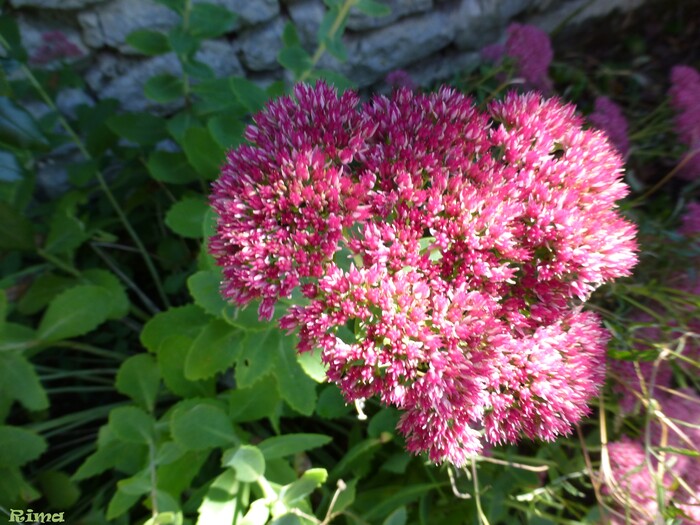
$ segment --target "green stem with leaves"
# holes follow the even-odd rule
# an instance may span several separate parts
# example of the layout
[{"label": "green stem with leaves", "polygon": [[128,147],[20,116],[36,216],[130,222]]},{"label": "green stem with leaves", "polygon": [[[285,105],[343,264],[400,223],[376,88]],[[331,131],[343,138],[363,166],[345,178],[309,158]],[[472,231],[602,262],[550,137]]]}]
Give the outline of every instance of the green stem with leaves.
[{"label": "green stem with leaves", "polygon": [[[333,38],[344,22],[348,15],[351,8],[356,4],[357,0],[346,0],[340,8],[337,15],[326,36],[326,38]],[[300,76],[298,80],[299,82],[303,82],[308,79],[313,70],[325,52],[326,48],[325,38],[322,38],[317,47],[311,59],[311,64]]]},{"label": "green stem with leaves", "polygon": [[[170,304],[164,289],[158,272],[148,251],[128,219],[124,211],[115,197],[100,170],[96,168],[95,175],[99,185],[117,214],[125,229],[136,245],[153,279],[158,292],[163,303],[169,308]],[[56,113],[59,122],[86,160],[93,160],[92,156],[82,140],[60,112],[54,102],[38,81],[30,69],[22,63],[20,67],[25,76],[44,102]],[[11,47],[5,38],[0,34],[0,44],[9,52]]]}]

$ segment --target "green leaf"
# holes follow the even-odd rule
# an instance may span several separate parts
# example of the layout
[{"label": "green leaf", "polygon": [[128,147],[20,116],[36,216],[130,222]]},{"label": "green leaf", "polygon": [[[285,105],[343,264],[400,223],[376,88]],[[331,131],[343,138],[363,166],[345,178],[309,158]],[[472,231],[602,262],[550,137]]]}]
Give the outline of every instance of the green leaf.
[{"label": "green leaf", "polygon": [[202,225],[205,214],[209,210],[209,205],[205,200],[197,198],[186,198],[175,203],[167,212],[165,218],[166,225],[174,232],[184,237],[191,238],[200,238],[202,235]]},{"label": "green leaf", "polygon": [[177,13],[181,15],[185,12],[187,0],[154,0],[154,1],[167,7]]},{"label": "green leaf", "polygon": [[7,151],[0,151],[0,182],[15,182],[21,180],[23,175],[22,170],[15,156],[11,153]]},{"label": "green leaf", "polygon": [[219,175],[220,168],[223,163],[225,155],[224,149],[215,141],[208,129],[194,126],[185,131],[184,137],[182,145],[186,156],[189,162],[201,176],[208,180],[213,180]]},{"label": "green leaf", "polygon": [[388,6],[374,0],[359,0],[353,5],[356,9],[367,15],[375,17],[381,17],[388,16],[391,12],[391,8]]},{"label": "green leaf", "polygon": [[63,211],[59,210],[52,217],[51,224],[44,248],[45,251],[52,254],[62,254],[73,251],[81,245],[88,237],[85,231],[84,224],[75,217]]},{"label": "green leaf", "polygon": [[16,250],[29,251],[35,249],[34,230],[31,222],[24,217],[7,203],[0,200],[0,223],[3,229],[0,239],[0,250]]},{"label": "green leaf", "polygon": [[293,22],[289,21],[285,25],[282,36],[282,41],[285,47],[288,47],[300,45],[301,43],[296,27]]},{"label": "green leaf", "polygon": [[297,360],[306,374],[308,376],[318,383],[322,383],[326,381],[327,366],[321,362],[321,351],[309,351],[298,355]]},{"label": "green leaf", "polygon": [[339,389],[334,385],[328,385],[321,391],[316,408],[316,412],[321,418],[334,419],[342,417],[346,415],[351,411],[351,407],[348,406]]},{"label": "green leaf", "polygon": [[5,324],[8,310],[8,303],[7,294],[5,290],[0,290],[0,333],[1,335]]},{"label": "green leaf", "polygon": [[129,299],[123,286],[117,277],[107,270],[96,268],[84,270],[82,276],[89,282],[105,289],[110,295],[110,308],[109,319],[120,319],[124,317],[128,314],[130,306]]},{"label": "green leaf", "polygon": [[168,39],[171,47],[182,61],[194,55],[200,44],[200,40],[179,26],[172,29],[168,34]]},{"label": "green leaf", "polygon": [[221,320],[215,319],[210,322],[195,340],[188,354],[185,364],[185,377],[189,380],[207,379],[225,371],[233,365],[241,350],[242,333]]},{"label": "green leaf", "polygon": [[8,52],[9,57],[19,62],[26,63],[28,57],[26,51],[22,45],[22,39],[17,22],[17,16],[13,13],[7,13],[0,17],[0,33],[9,45]]},{"label": "green leaf", "polygon": [[276,383],[273,378],[269,376],[259,381],[249,388],[239,388],[230,391],[229,396],[230,415],[232,420],[238,423],[258,420],[265,418],[273,418],[281,401],[279,395]]},{"label": "green leaf", "polygon": [[175,441],[187,450],[204,450],[209,448],[229,446],[238,443],[238,438],[235,434],[231,421],[224,411],[219,406],[206,400],[190,399],[179,403],[172,413],[170,423],[171,433]]},{"label": "green leaf", "polygon": [[100,286],[88,285],[79,285],[65,291],[52,300],[40,322],[37,335],[43,341],[51,342],[83,335],[95,329],[109,318],[111,307],[109,303],[111,297],[109,292]]},{"label": "green leaf", "polygon": [[197,525],[229,524],[237,522],[236,515],[240,513],[242,509],[238,509],[238,502],[239,482],[236,477],[236,473],[231,469],[227,469],[226,471],[213,480],[198,510],[199,514]]},{"label": "green leaf", "polygon": [[265,91],[252,82],[242,77],[230,77],[229,81],[232,89],[239,101],[252,113],[254,113],[262,109],[268,101],[268,96]]},{"label": "green leaf", "polygon": [[210,80],[216,77],[214,70],[206,64],[191,57],[187,57],[182,64],[184,73],[198,80]]},{"label": "green leaf", "polygon": [[122,363],[117,374],[115,384],[117,391],[130,397],[138,404],[150,412],[153,412],[158,391],[160,384],[160,375],[156,361],[152,355],[146,354],[140,354],[131,357]]},{"label": "green leaf", "polygon": [[405,525],[407,520],[407,509],[403,506],[395,510],[383,521],[382,525]]},{"label": "green leaf", "polygon": [[43,472],[38,476],[38,480],[41,491],[51,508],[62,509],[71,507],[80,499],[80,490],[78,486],[66,473],[61,471],[52,470]]},{"label": "green leaf", "polygon": [[184,306],[171,308],[154,316],[145,324],[140,337],[141,342],[144,347],[151,352],[157,352],[162,342],[169,337],[177,335],[187,336],[193,339],[197,337],[211,319],[201,308],[193,304],[189,304]]},{"label": "green leaf", "polygon": [[159,117],[143,112],[145,113],[126,113],[119,115],[113,115],[107,119],[107,126],[120,137],[124,138],[139,145],[152,145],[168,137],[167,136],[165,124],[165,120]]},{"label": "green leaf", "polygon": [[36,278],[17,304],[18,311],[24,315],[31,315],[37,313],[43,308],[57,295],[61,292],[69,288],[75,283],[75,279],[57,275],[50,273],[45,273]]},{"label": "green leaf", "polygon": [[78,187],[86,186],[94,178],[96,173],[99,169],[99,163],[95,160],[90,160],[88,161],[78,162],[70,164],[67,169],[68,179],[74,185]]},{"label": "green leaf", "polygon": [[297,78],[304,72],[313,68],[312,60],[310,56],[299,44],[286,47],[280,50],[277,58],[279,63],[285,68],[293,72]]},{"label": "green leaf", "polygon": [[325,483],[328,476],[326,469],[320,468],[312,468],[304,472],[301,478],[291,484],[284,487],[280,493],[280,499],[288,507],[293,505],[313,492],[318,487]]},{"label": "green leaf", "polygon": [[274,328],[264,332],[247,335],[242,343],[242,349],[237,362],[235,374],[237,385],[241,388],[245,388],[251,386],[268,373],[275,362],[275,356],[276,348],[281,344],[280,339],[282,336],[278,328]]},{"label": "green leaf", "polygon": [[239,525],[266,525],[268,522],[270,511],[267,501],[263,499],[259,499],[252,502],[249,507],[247,512],[241,521],[238,522]]},{"label": "green leaf", "polygon": [[296,514],[288,513],[272,521],[269,525],[302,525],[300,518]]},{"label": "green leaf", "polygon": [[225,451],[222,458],[222,466],[227,467],[231,467],[235,470],[237,479],[242,482],[254,482],[264,475],[265,469],[265,459],[262,453],[257,447],[250,445],[241,445],[241,446]]},{"label": "green leaf", "polygon": [[323,41],[328,52],[340,61],[343,62],[347,61],[347,50],[343,42],[342,37],[342,33],[339,31],[335,36],[331,37],[326,37]]},{"label": "green leaf", "polygon": [[125,442],[141,444],[147,444],[154,441],[155,433],[155,423],[152,417],[140,408],[133,406],[117,407],[111,411],[109,415],[109,426],[115,436]]},{"label": "green leaf", "polygon": [[25,429],[13,426],[0,425],[0,468],[11,467],[19,467],[41,456],[47,448],[47,444],[43,437]]},{"label": "green leaf", "polygon": [[48,146],[48,142],[40,130],[37,124],[31,115],[25,110],[17,105],[7,97],[0,96],[0,141],[15,147],[28,149],[37,148],[43,148]]},{"label": "green leaf", "polygon": [[[414,501],[424,494],[441,486],[439,483],[425,483],[421,484],[413,484],[407,487],[402,485],[387,487],[381,489],[380,493],[375,496],[373,500],[378,502],[367,510],[363,515],[366,520],[373,521],[388,514],[400,506]],[[360,504],[359,499],[356,505]]]},{"label": "green leaf", "polygon": [[148,170],[153,179],[163,182],[174,184],[186,184],[198,179],[197,173],[192,168],[189,164],[186,157],[183,153],[177,153],[162,151],[154,151],[149,157],[147,163]]},{"label": "green leaf", "polygon": [[258,444],[258,448],[262,453],[266,460],[274,459],[292,455],[326,445],[332,441],[332,437],[321,434],[300,434],[288,434],[272,437],[265,440]]},{"label": "green leaf", "polygon": [[0,352],[23,350],[30,348],[36,344],[36,333],[30,328],[21,324],[5,322],[2,331],[2,337],[0,337]]},{"label": "green leaf", "polygon": [[137,495],[129,495],[119,490],[117,490],[108,505],[106,515],[107,520],[113,520],[126,512],[138,502],[141,496]]},{"label": "green leaf", "polygon": [[400,413],[394,408],[383,408],[371,418],[367,428],[367,433],[369,437],[375,438],[379,438],[381,434],[385,433],[396,434],[396,426],[400,417]]},{"label": "green leaf", "polygon": [[49,405],[49,401],[34,368],[20,352],[0,352],[0,393],[10,400],[18,400],[27,410],[36,411],[47,409]]},{"label": "green leaf", "polygon": [[219,115],[213,117],[208,120],[207,125],[209,131],[216,142],[223,148],[228,149],[236,147],[243,142],[246,125],[238,118],[234,116],[224,115]]},{"label": "green leaf", "polygon": [[201,2],[194,5],[190,13],[189,24],[189,29],[191,34],[199,38],[215,38],[231,31],[235,27],[238,17],[233,13],[223,6],[206,2]]},{"label": "green leaf", "polygon": [[304,415],[311,415],[315,407],[317,396],[314,382],[303,370],[297,361],[292,337],[281,338],[274,349],[276,360],[273,370],[278,382],[280,394],[290,407]]},{"label": "green leaf", "polygon": [[218,272],[210,271],[199,271],[189,277],[187,281],[187,287],[196,304],[208,313],[214,316],[220,316],[223,309],[227,307],[228,303],[223,299],[219,290],[221,281],[221,276]]},{"label": "green leaf", "polygon": [[170,74],[159,74],[148,79],[144,86],[144,93],[147,98],[159,103],[167,103],[184,96],[184,84],[182,80]]},{"label": "green leaf", "polygon": [[186,109],[172,116],[167,122],[166,127],[168,132],[181,146],[184,141],[185,133],[190,127],[199,123],[190,110]]},{"label": "green leaf", "polygon": [[151,482],[149,470],[143,470],[129,478],[123,479],[117,482],[118,490],[127,495],[133,495],[138,496],[149,493],[151,489]]},{"label": "green leaf", "polygon": [[126,38],[126,43],[138,51],[146,55],[153,56],[167,53],[170,49],[168,39],[163,33],[145,29],[140,29],[130,33]]},{"label": "green leaf", "polygon": [[248,110],[241,104],[233,89],[231,81],[231,77],[223,77],[206,80],[192,86],[192,92],[196,95],[198,99],[194,106],[196,113],[201,116],[207,116],[230,115],[237,118],[242,119],[248,114]]},{"label": "green leaf", "polygon": [[185,378],[184,371],[186,359],[193,342],[192,338],[180,335],[175,335],[164,340],[158,349],[158,362],[160,373],[167,388],[173,393],[183,398],[196,397],[209,397],[214,395],[215,385],[213,378],[205,381],[190,381]]}]

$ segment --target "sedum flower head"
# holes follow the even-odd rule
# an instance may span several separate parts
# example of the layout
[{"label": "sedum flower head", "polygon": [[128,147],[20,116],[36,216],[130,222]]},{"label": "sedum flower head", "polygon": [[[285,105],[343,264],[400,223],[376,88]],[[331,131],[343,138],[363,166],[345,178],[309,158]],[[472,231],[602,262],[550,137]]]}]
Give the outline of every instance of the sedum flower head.
[{"label": "sedum flower head", "polygon": [[426,95],[403,88],[360,105],[355,93],[338,95],[325,84],[296,87],[295,98],[284,97],[256,116],[246,135],[250,143],[230,153],[210,199],[220,219],[210,248],[224,273],[223,295],[241,306],[261,298],[260,315],[270,319],[276,300],[298,289],[306,300],[291,307],[279,323],[285,329],[299,331],[299,351],[321,349],[329,380],[338,384],[348,401],[375,397],[404,411],[398,426],[412,452],[427,452],[432,461],[462,465],[482,449],[483,436],[492,443],[513,442],[522,435],[549,440],[567,431],[587,410],[586,405],[602,383],[606,335],[594,314],[580,312],[577,304],[603,283],[628,274],[636,261],[635,229],[616,212],[615,201],[625,196],[628,188],[620,181],[622,159],[599,131],[584,130],[572,107],[534,94],[508,96],[482,110],[468,97],[446,88]]}]

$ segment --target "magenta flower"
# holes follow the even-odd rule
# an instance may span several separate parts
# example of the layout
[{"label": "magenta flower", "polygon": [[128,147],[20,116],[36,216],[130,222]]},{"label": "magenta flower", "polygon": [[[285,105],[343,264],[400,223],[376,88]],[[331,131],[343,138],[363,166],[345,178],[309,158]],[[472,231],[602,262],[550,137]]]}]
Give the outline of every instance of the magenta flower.
[{"label": "magenta flower", "polygon": [[536,26],[525,24],[511,23],[507,29],[508,37],[505,44],[505,54],[516,60],[519,72],[525,79],[528,85],[535,89],[545,92],[551,91],[552,85],[548,75],[549,66],[553,58],[553,52],[548,34]]},{"label": "magenta flower", "polygon": [[628,134],[628,125],[620,107],[607,97],[596,97],[594,112],[589,115],[588,119],[593,125],[607,133],[610,140],[624,158],[627,156],[630,146]]},{"label": "magenta flower", "polygon": [[353,92],[339,96],[325,85],[295,87],[295,99],[284,97],[256,116],[246,135],[250,143],[230,153],[210,199],[220,219],[210,249],[224,273],[223,295],[242,306],[259,297],[261,317],[270,318],[276,301],[298,288],[307,301],[291,307],[280,322],[281,328],[299,331],[299,352],[321,348],[329,380],[338,384],[349,402],[374,396],[405,411],[398,426],[412,452],[427,452],[432,461],[463,465],[482,448],[482,433],[491,442],[515,441],[520,435],[549,440],[564,432],[587,411],[586,404],[602,384],[605,334],[594,314],[580,313],[574,305],[603,283],[628,274],[636,261],[635,229],[615,210],[615,201],[625,196],[628,188],[620,181],[622,160],[600,132],[584,130],[572,107],[533,94],[511,95],[481,111],[470,98],[446,88],[425,95],[403,88],[361,105]]},{"label": "magenta flower", "polygon": [[398,69],[390,72],[386,75],[385,79],[385,83],[389,86],[395,89],[404,87],[406,88],[413,89],[417,88],[415,82],[409,73],[404,70]]},{"label": "magenta flower", "polygon": [[695,69],[689,66],[679,65],[671,69],[671,87],[669,91],[672,106],[677,112],[675,121],[677,133],[681,142],[689,147],[689,152],[682,160],[684,165],[679,174],[682,178],[693,180],[700,177],[700,73]]},{"label": "magenta flower", "polygon": [[695,237],[700,235],[700,203],[694,202],[690,202],[686,208],[686,212],[682,218],[682,225],[679,231],[682,234],[689,237]]},{"label": "magenta flower", "polygon": [[76,58],[82,56],[83,53],[77,45],[70,41],[64,33],[60,31],[53,31],[42,34],[42,46],[37,49],[30,59],[33,64],[44,65],[53,61],[68,58]]}]

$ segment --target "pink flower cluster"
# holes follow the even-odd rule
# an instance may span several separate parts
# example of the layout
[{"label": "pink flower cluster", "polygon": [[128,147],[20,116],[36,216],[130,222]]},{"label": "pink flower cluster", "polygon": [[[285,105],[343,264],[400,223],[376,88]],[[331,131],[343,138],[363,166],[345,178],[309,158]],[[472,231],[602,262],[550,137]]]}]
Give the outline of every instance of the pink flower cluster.
[{"label": "pink flower cluster", "polygon": [[518,73],[525,79],[527,87],[547,93],[551,91],[552,87],[551,80],[548,75],[548,70],[553,58],[553,52],[548,34],[536,26],[525,24],[511,23],[507,29],[507,39],[505,44],[495,44],[485,47],[481,52],[482,57],[491,62],[499,62],[505,55],[515,60]]},{"label": "pink flower cluster", "polygon": [[[664,414],[665,420],[656,420],[652,427],[651,444],[654,448],[663,446],[667,449],[688,450],[690,455],[665,452],[663,469],[664,475],[661,482],[665,490],[666,503],[673,502],[687,517],[679,522],[690,525],[700,523],[700,459],[691,453],[700,453],[700,397],[690,389],[678,390],[675,395],[667,394],[660,396],[660,411]],[[660,512],[654,473],[658,472],[659,461],[655,455],[647,455],[642,441],[624,437],[619,441],[608,445],[612,480],[607,478],[604,493],[615,496],[616,506],[620,513],[627,516],[628,520],[613,520],[613,523],[629,523],[633,525],[645,525],[653,523]],[[666,439],[662,441],[662,425],[666,427]]]},{"label": "pink flower cluster", "polygon": [[689,147],[690,151],[682,161],[686,163],[680,173],[681,177],[690,180],[700,178],[700,72],[689,66],[680,65],[674,67],[671,72],[671,87],[669,91],[672,106],[677,112],[675,122],[677,132],[681,142]]},{"label": "pink flower cluster", "polygon": [[77,45],[70,41],[64,33],[60,31],[51,31],[46,33],[42,34],[42,46],[38,48],[31,58],[31,62],[35,64],[42,65],[58,60],[66,58],[74,58],[82,56],[83,53]]},{"label": "pink flower cluster", "polygon": [[400,89],[362,105],[353,91],[338,96],[329,86],[297,85],[293,97],[282,97],[257,115],[245,135],[250,143],[230,152],[210,200],[220,219],[209,248],[224,272],[223,295],[241,306],[260,298],[259,316],[271,319],[276,301],[299,289],[306,300],[290,308],[279,324],[285,329],[298,331],[300,352],[321,348],[329,379],[339,385],[348,401],[375,397],[404,411],[398,426],[412,452],[427,452],[432,461],[463,465],[482,448],[482,435],[491,443],[514,442],[523,435],[551,441],[587,412],[587,403],[603,382],[606,334],[595,314],[582,312],[577,304],[603,283],[628,274],[636,261],[635,228],[618,214],[614,203],[629,191],[621,181],[622,160],[601,132],[584,129],[572,106],[534,94],[511,94],[482,110],[468,97],[445,87],[428,95]]},{"label": "pink flower cluster", "polygon": [[620,107],[609,98],[600,96],[596,98],[595,103],[594,112],[589,115],[588,120],[596,127],[606,132],[611,142],[618,150],[623,157],[627,156],[630,146],[628,135],[628,125]]}]

